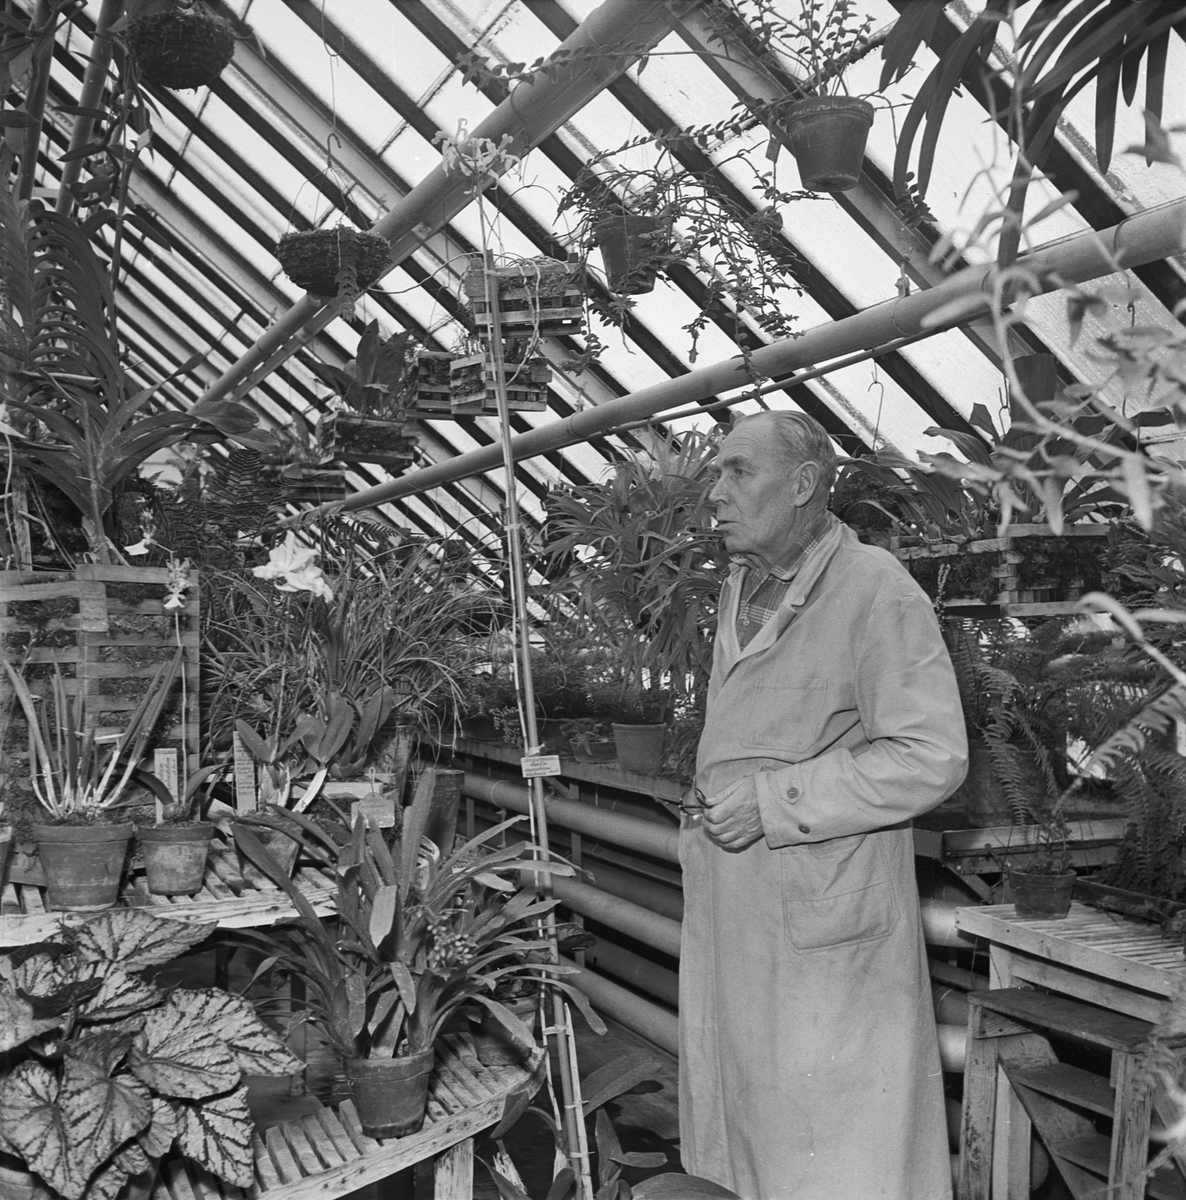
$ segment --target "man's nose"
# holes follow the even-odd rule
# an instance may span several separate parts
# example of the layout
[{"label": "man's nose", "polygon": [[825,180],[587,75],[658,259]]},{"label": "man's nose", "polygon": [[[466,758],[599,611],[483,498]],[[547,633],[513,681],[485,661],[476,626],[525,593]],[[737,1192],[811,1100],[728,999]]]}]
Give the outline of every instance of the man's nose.
[{"label": "man's nose", "polygon": [[724,498],[723,493],[723,477],[718,477],[709,490],[708,495],[708,500],[712,503],[718,503]]}]

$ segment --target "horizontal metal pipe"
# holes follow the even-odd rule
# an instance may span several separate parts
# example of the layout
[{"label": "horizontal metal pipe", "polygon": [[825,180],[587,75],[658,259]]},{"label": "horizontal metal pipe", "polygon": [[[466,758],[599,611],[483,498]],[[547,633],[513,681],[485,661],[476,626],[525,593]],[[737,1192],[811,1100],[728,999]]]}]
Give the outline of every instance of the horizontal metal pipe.
[{"label": "horizontal metal pipe", "polygon": [[963,968],[935,960],[931,960],[929,966],[930,975],[933,980],[959,988],[964,991],[985,990],[990,986],[988,977]]},{"label": "horizontal metal pipe", "polygon": [[955,916],[957,909],[968,906],[952,900],[942,900],[924,897],[919,900],[925,941],[928,945],[939,947],[961,947],[969,950],[979,945],[978,940],[965,934],[956,927]]},{"label": "horizontal metal pipe", "polygon": [[680,952],[680,923],[657,914],[629,901],[608,894],[595,887],[569,878],[553,877],[551,884],[553,894],[572,910],[677,959]]},{"label": "horizontal metal pipe", "polygon": [[673,1009],[678,1009],[679,993],[677,973],[599,935],[596,948],[586,953],[586,966],[625,982],[634,988],[656,998]]},{"label": "horizontal metal pipe", "polygon": [[[649,856],[678,863],[678,829],[628,816],[580,802],[552,798],[545,803],[549,821],[578,833],[599,838]],[[462,788],[463,794],[523,815],[529,812],[529,792],[525,786],[467,771]]]},{"label": "horizontal metal pipe", "polygon": [[666,918],[678,922],[682,920],[683,910],[683,897],[679,889],[640,876],[621,868],[586,860],[581,863],[582,869],[588,873],[594,886],[612,895],[639,905]]},{"label": "horizontal metal pipe", "polygon": [[[761,378],[779,379],[798,370],[928,329],[932,316],[954,301],[968,302],[957,323],[971,321],[990,309],[995,266],[986,264],[965,269],[938,286],[877,304],[861,312],[723,362],[699,368],[612,401],[593,406],[510,439],[510,454],[516,462],[589,440],[630,422],[743,387]],[[1043,246],[1017,260],[1013,275],[1027,272],[1038,295],[1112,272],[1119,266],[1130,268],[1180,253],[1186,246],[1186,200],[1177,200],[1133,215],[1107,230],[1081,233]],[[496,443],[349,496],[343,507],[355,510],[424,491],[499,467],[503,460],[503,448]]]},{"label": "horizontal metal pipe", "polygon": [[933,983],[931,987],[936,1019],[939,1023],[958,1025],[967,1025],[969,1007],[967,993],[947,985]]},{"label": "horizontal metal pipe", "polygon": [[962,1074],[965,1069],[967,1044],[967,1025],[939,1023],[937,1029],[941,1067],[944,1072]]},{"label": "horizontal metal pipe", "polygon": [[562,959],[565,965],[576,968],[573,973],[564,975],[565,981],[579,988],[599,1011],[669,1053],[678,1057],[679,1052],[678,1031],[678,1019],[675,1013],[633,993],[624,987],[586,968],[578,967],[568,959]]}]

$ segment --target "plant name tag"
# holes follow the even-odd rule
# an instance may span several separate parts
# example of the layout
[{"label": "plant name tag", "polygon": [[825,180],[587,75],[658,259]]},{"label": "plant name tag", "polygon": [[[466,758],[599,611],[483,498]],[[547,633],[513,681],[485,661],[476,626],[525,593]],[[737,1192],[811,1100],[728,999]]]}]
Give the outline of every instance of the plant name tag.
[{"label": "plant name tag", "polygon": [[524,778],[535,778],[561,775],[560,757],[556,755],[539,755],[537,756],[525,756],[520,759],[521,773]]},{"label": "plant name tag", "polygon": [[154,753],[153,773],[165,786],[175,802],[179,796],[179,774],[178,753],[177,749],[156,749]]}]

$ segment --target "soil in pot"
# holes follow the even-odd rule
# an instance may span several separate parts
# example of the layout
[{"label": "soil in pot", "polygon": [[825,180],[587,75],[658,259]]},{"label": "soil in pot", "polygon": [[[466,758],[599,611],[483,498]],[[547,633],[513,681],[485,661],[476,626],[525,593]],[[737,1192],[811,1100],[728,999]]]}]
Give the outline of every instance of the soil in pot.
[{"label": "soil in pot", "polygon": [[859,180],[867,137],[874,115],[873,106],[865,100],[846,96],[823,96],[802,100],[791,107],[786,119],[791,149],[797,161],[803,187],[808,190],[833,192],[853,189]]},{"label": "soil in pot", "polygon": [[129,23],[123,35],[144,79],[170,89],[187,89],[210,85],[218,78],[233,56],[235,41],[233,28],[227,21],[196,9],[173,9],[143,16]]},{"label": "soil in pot", "polygon": [[32,824],[32,833],[47,880],[47,898],[51,908],[72,911],[99,911],[113,906],[118,898],[128,847],[135,827],[130,822],[117,824],[95,823],[82,825]]},{"label": "soil in pot", "polygon": [[622,770],[645,774],[657,774],[661,769],[667,729],[665,725],[657,724],[638,725],[612,723],[618,765]]},{"label": "soil in pot", "polygon": [[149,892],[156,895],[194,894],[201,889],[205,875],[207,855],[214,828],[210,823],[140,826],[138,833]]},{"label": "soil in pot", "polygon": [[1054,919],[1063,918],[1068,915],[1074,886],[1077,877],[1074,872],[1054,875],[1011,870],[1009,875],[1017,916],[1022,917]]},{"label": "soil in pot", "polygon": [[651,214],[620,213],[603,218],[596,226],[595,234],[602,252],[609,289],[619,294],[634,295],[649,293],[654,288],[658,272],[655,256],[658,249],[670,242],[670,222]]},{"label": "soil in pot", "polygon": [[418,1131],[422,1126],[426,1112],[428,1088],[433,1068],[434,1057],[432,1048],[406,1057],[353,1059],[346,1063],[346,1073],[363,1132],[367,1136],[377,1138],[399,1137]]}]

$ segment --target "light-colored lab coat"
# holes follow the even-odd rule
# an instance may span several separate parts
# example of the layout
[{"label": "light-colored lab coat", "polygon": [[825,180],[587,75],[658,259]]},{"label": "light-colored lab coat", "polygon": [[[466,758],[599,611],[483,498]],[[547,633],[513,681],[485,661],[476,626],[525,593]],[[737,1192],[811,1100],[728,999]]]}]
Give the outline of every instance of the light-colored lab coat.
[{"label": "light-colored lab coat", "polygon": [[729,852],[710,842],[698,820],[686,820],[681,839],[685,902],[680,978],[681,1142],[685,1169],[731,1187],[746,1200],[949,1200],[951,1187],[941,1074],[914,872],[911,820],[954,792],[966,773],[966,738],[956,682],[930,602],[892,555],[862,543],[836,521],[803,563],[778,614],[742,650],[735,633],[739,571],[726,584],[696,782],[709,797],[741,777],[751,781],[766,836],[742,852]]}]

